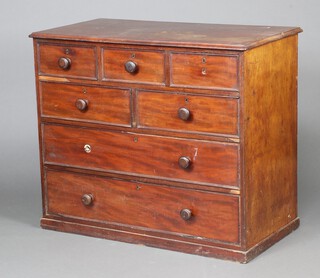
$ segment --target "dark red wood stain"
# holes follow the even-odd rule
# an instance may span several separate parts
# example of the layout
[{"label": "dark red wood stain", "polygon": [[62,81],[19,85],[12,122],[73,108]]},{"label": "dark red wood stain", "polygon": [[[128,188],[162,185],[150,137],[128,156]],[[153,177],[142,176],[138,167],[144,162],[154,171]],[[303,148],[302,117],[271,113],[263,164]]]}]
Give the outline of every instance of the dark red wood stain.
[{"label": "dark red wood stain", "polygon": [[[239,204],[238,197],[218,194],[166,187],[162,187],[145,184],[120,181],[63,172],[55,172],[47,171],[48,213],[89,219],[142,227],[150,229],[166,231],[198,237],[203,237],[215,240],[237,243],[239,239],[238,232],[239,221],[238,216]],[[81,195],[91,193],[94,197],[93,206],[84,206],[81,202]],[[192,219],[185,221],[180,216],[180,211],[188,207],[192,212]],[[74,185],[78,186],[76,191]]]},{"label": "dark red wood stain", "polygon": [[297,207],[297,34],[303,30],[297,27],[254,26],[153,22],[126,20],[98,19],[30,34],[34,41],[35,72],[37,93],[43,211],[41,222],[43,228],[87,235],[242,262],[246,263],[294,230],[299,226]]},{"label": "dark red wood stain", "polygon": [[[50,117],[63,119],[82,120],[117,125],[122,125],[131,126],[130,100],[130,91],[122,89],[81,86],[77,86],[66,84],[45,83],[41,83],[40,87],[41,101],[41,109],[43,117]],[[75,103],[78,99],[82,99],[88,102],[88,108],[84,111],[79,111],[75,105]]]},{"label": "dark red wood stain", "polygon": [[[198,182],[238,186],[238,146],[234,144],[230,144],[179,139],[141,135],[142,134],[128,134],[117,132],[100,131],[88,129],[46,125],[44,128],[44,149],[45,153],[44,162],[71,165],[93,169],[97,169],[109,171],[116,171],[124,173],[130,173],[170,179],[176,179],[194,182]],[[189,169],[181,169],[178,164],[178,161],[181,156],[188,156],[191,160],[191,165]],[[90,153],[85,153],[84,148],[86,144],[90,145],[92,149]]]}]

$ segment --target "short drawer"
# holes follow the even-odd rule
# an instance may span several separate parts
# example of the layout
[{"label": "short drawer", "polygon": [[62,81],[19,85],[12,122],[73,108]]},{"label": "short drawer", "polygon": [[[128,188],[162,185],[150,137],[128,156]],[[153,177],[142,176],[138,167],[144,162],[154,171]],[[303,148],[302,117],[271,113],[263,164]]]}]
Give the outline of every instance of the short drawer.
[{"label": "short drawer", "polygon": [[82,128],[74,128],[62,126],[50,125],[44,125],[44,159],[45,163],[75,166],[90,169],[94,169],[133,175],[186,182],[238,186],[238,151],[239,146],[235,144],[193,140],[179,139],[156,136],[118,132],[104,131]]},{"label": "short drawer", "polygon": [[47,83],[40,83],[41,116],[59,118],[71,120],[82,120],[117,125],[121,125],[130,126],[131,122],[130,101],[130,91],[123,89],[91,87],[87,86],[78,86],[65,84]]},{"label": "short drawer", "polygon": [[133,227],[145,228],[159,231],[175,233],[182,236],[186,235],[211,239],[226,242],[238,243],[239,239],[239,197],[220,194],[183,189],[129,182],[79,174],[64,172],[46,171],[46,184],[48,208],[48,213],[58,215],[105,222]]},{"label": "short drawer", "polygon": [[103,76],[104,80],[111,81],[145,83],[164,84],[165,79],[164,70],[164,54],[163,52],[135,50],[113,49],[103,49]]},{"label": "short drawer", "polygon": [[222,89],[238,89],[238,56],[224,56],[203,54],[181,53],[171,53],[170,57],[171,67],[171,86],[186,87]]},{"label": "short drawer", "polygon": [[96,48],[93,46],[78,46],[66,44],[53,44],[39,43],[38,46],[38,66],[40,75],[46,75],[66,77],[86,79],[90,79],[97,80],[97,61]]},{"label": "short drawer", "polygon": [[137,99],[138,104],[137,115],[137,122],[139,127],[144,128],[157,128],[161,129],[185,132],[193,132],[214,133],[238,135],[238,99],[215,97],[195,96],[180,94],[139,91]]}]

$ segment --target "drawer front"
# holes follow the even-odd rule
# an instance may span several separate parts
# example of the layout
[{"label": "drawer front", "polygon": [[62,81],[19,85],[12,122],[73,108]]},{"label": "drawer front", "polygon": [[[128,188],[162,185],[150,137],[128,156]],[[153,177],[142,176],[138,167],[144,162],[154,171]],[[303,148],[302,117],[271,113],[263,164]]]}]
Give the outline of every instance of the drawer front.
[{"label": "drawer front", "polygon": [[[147,83],[164,84],[165,77],[164,72],[164,52],[156,52],[136,50],[125,50],[103,49],[103,66],[104,72],[103,74],[104,80],[109,80],[125,82]],[[125,67],[126,63],[129,63],[132,62],[136,65],[135,70],[133,73],[128,72]]]},{"label": "drawer front", "polygon": [[235,135],[238,134],[238,99],[219,98],[215,97],[193,96],[181,94],[163,93],[148,92],[140,91],[137,98],[138,106],[138,126],[144,128],[157,128],[161,129],[188,132],[218,133]]},{"label": "drawer front", "polygon": [[42,116],[76,120],[82,120],[96,122],[101,122],[110,124],[130,126],[131,122],[130,101],[130,91],[122,89],[115,89],[84,86],[78,86],[65,84],[45,83],[41,83],[40,88],[41,110]]},{"label": "drawer front", "polygon": [[[238,145],[233,144],[169,138],[165,137],[136,134],[129,134],[118,132],[103,131],[81,128],[74,128],[51,125],[44,125],[44,148],[45,154],[44,159],[46,163],[64,164],[92,169],[97,169],[128,174],[134,174],[158,178],[193,182],[211,184],[223,184],[227,185],[238,186]],[[189,163],[189,167],[185,169],[179,166],[179,159],[181,165],[185,166]]]},{"label": "drawer front", "polygon": [[171,61],[171,85],[173,86],[207,88],[213,88],[236,89],[238,88],[238,79],[237,75],[238,69],[238,56],[222,56],[202,54],[189,54],[171,53],[170,59]]},{"label": "drawer front", "polygon": [[41,75],[48,75],[66,77],[70,77],[86,79],[90,79],[97,80],[97,60],[96,49],[95,47],[85,46],[64,45],[38,44],[38,51],[39,73]]},{"label": "drawer front", "polygon": [[[46,175],[48,204],[48,213],[119,224],[146,228],[161,231],[165,231],[235,243],[239,242],[239,197],[212,193],[205,193],[197,191],[121,181],[72,173],[48,171]],[[190,219],[185,220],[179,215],[182,210],[188,210],[192,213]],[[86,202],[86,206],[82,202],[82,196]]]}]

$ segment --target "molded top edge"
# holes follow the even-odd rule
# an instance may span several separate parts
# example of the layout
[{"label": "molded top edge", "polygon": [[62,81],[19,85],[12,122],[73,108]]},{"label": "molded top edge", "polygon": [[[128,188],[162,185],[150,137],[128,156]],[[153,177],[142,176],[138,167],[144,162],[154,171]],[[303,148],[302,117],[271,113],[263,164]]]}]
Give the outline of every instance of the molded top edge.
[{"label": "molded top edge", "polygon": [[241,51],[253,48],[263,44],[284,38],[302,32],[302,28],[296,27],[266,26],[240,25],[212,24],[196,23],[180,23],[131,20],[109,19],[97,19],[89,21],[83,22],[46,30],[32,33],[29,37],[40,39],[51,39],[68,40],[89,42],[112,43],[141,45],[165,46],[216,49],[224,49]]}]

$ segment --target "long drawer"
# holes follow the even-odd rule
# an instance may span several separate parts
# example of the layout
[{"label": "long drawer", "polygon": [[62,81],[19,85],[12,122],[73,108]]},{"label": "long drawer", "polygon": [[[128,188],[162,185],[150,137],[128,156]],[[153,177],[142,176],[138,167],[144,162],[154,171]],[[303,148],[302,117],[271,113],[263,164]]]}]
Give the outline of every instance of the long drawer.
[{"label": "long drawer", "polygon": [[237,243],[239,239],[239,197],[235,196],[195,191],[191,190],[128,182],[65,172],[46,171],[46,183],[48,199],[48,213],[63,216],[80,218],[145,228],[187,235],[212,239],[221,241]]},{"label": "long drawer", "polygon": [[44,147],[44,162],[49,163],[94,169],[156,178],[199,183],[225,185],[238,186],[238,165],[239,145],[235,144],[174,138],[118,132],[96,130],[84,128],[76,128],[63,126],[49,125],[43,125]]}]

